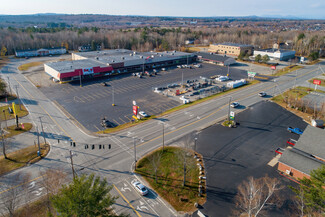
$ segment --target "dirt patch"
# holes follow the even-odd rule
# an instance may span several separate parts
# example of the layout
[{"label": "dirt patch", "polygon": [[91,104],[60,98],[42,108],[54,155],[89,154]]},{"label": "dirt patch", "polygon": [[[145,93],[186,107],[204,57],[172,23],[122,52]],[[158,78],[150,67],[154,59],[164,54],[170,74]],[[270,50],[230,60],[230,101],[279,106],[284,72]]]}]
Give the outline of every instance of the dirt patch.
[{"label": "dirt patch", "polygon": [[51,76],[44,72],[44,66],[42,63],[42,65],[35,67],[23,73],[27,79],[29,79],[35,86],[39,88],[42,87],[51,87],[49,86],[59,85],[56,83],[52,81]]}]

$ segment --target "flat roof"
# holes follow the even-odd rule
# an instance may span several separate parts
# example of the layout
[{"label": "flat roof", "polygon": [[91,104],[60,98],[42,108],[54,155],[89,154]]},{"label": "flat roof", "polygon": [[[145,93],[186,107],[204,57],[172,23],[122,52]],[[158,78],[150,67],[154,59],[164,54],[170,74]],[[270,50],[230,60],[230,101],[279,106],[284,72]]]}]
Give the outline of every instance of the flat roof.
[{"label": "flat roof", "polygon": [[64,73],[71,72],[77,69],[83,69],[95,67],[108,67],[108,65],[94,60],[89,59],[85,59],[83,60],[65,61],[51,62],[43,64],[46,65],[56,70],[61,73]]},{"label": "flat roof", "polygon": [[278,49],[272,48],[268,48],[266,49],[257,50],[255,51],[260,51],[270,53],[280,52],[281,53],[292,52],[296,52],[292,50]]},{"label": "flat roof", "polygon": [[224,62],[229,59],[233,59],[235,58],[231,58],[231,57],[218,55],[204,52],[196,52],[198,53],[194,53],[198,56],[202,56],[202,58],[216,61],[220,62]]},{"label": "flat roof", "polygon": [[74,54],[85,58],[92,59],[105,64],[111,64],[124,62],[124,66],[140,65],[143,64],[159,62],[177,59],[182,58],[191,57],[195,54],[176,51],[154,52],[134,52],[130,50],[122,49],[117,49],[115,50],[109,50],[97,51],[89,52],[75,53]]},{"label": "flat roof", "polygon": [[254,46],[250,45],[235,43],[226,42],[224,43],[217,43],[212,45],[222,45],[229,46],[244,47],[252,47]]}]

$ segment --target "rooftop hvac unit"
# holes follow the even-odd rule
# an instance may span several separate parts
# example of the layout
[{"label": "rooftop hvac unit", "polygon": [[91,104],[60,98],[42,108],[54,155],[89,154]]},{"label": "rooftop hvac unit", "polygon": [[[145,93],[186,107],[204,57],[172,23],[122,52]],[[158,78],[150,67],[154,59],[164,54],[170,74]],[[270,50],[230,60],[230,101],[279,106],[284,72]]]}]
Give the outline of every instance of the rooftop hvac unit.
[{"label": "rooftop hvac unit", "polygon": [[140,56],[141,59],[143,59],[143,56]]},{"label": "rooftop hvac unit", "polygon": [[152,55],[151,58],[154,58],[154,55]]},{"label": "rooftop hvac unit", "polygon": [[126,58],[122,57],[120,58],[123,60]]},{"label": "rooftop hvac unit", "polygon": [[286,174],[291,175],[291,171],[290,170],[286,170]]},{"label": "rooftop hvac unit", "polygon": [[130,56],[133,56],[132,52],[131,54],[130,52]]}]

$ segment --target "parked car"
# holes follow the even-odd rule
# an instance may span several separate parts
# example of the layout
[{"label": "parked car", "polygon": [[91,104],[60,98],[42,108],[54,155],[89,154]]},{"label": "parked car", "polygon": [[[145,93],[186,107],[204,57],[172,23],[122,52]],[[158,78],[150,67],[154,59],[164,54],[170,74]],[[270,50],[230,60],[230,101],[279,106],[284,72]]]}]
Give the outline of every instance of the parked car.
[{"label": "parked car", "polygon": [[265,93],[264,91],[257,94],[261,97],[263,97],[267,95],[266,92]]},{"label": "parked car", "polygon": [[177,68],[182,68],[182,66],[181,65],[177,65]]},{"label": "parked car", "polygon": [[229,80],[229,77],[227,76],[221,76],[217,78],[216,79],[216,80],[221,82]]},{"label": "parked car", "polygon": [[202,66],[201,64],[195,64],[194,67],[199,68],[203,67]]},{"label": "parked car", "polygon": [[151,117],[143,111],[140,111],[139,114],[144,117]]},{"label": "parked car", "polygon": [[233,108],[239,107],[241,105],[237,102],[233,102],[233,104],[232,102],[230,106]]},{"label": "parked car", "polygon": [[104,86],[108,86],[108,85],[106,82],[102,82],[101,85]]},{"label": "parked car", "polygon": [[274,151],[278,154],[281,154],[281,156],[284,150],[283,148],[278,148]]},{"label": "parked car", "polygon": [[290,133],[294,133],[298,135],[302,135],[303,133],[303,131],[299,128],[294,128],[289,126],[287,129]]},{"label": "parked car", "polygon": [[165,68],[160,69],[163,71],[167,71],[167,69]]},{"label": "parked car", "polygon": [[136,180],[131,181],[132,186],[142,195],[144,195],[148,194],[148,190],[145,186],[135,179]]}]

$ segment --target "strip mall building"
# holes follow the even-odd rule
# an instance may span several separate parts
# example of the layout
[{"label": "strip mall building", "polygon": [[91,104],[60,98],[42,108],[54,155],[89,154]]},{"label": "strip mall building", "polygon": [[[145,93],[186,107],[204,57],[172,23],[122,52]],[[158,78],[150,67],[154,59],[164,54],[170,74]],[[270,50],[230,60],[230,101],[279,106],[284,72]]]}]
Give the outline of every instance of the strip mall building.
[{"label": "strip mall building", "polygon": [[187,64],[196,61],[196,54],[175,51],[155,52],[143,52],[139,53],[124,49],[117,49],[115,50],[107,50],[90,52],[76,53],[72,53],[72,61],[65,61],[53,62],[44,64],[44,71],[48,74],[55,80],[61,82],[67,82],[82,79],[89,79],[95,77],[107,76],[125,73],[138,72],[172,66],[182,64]]}]

